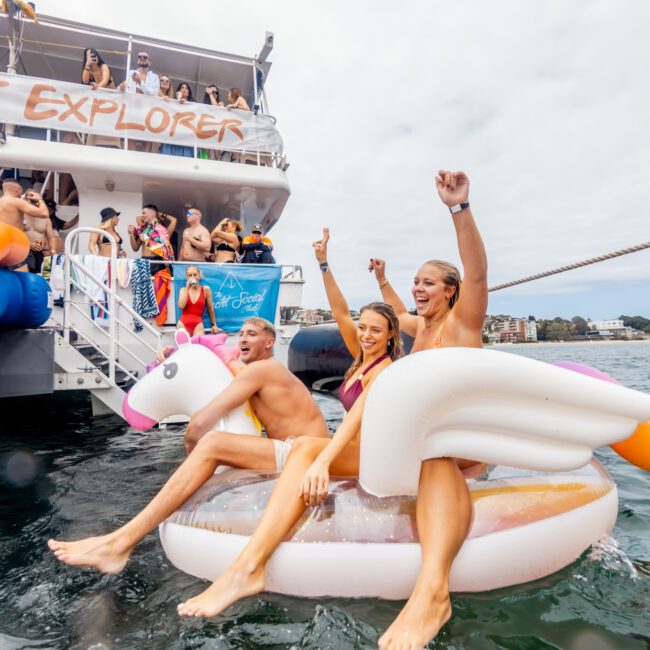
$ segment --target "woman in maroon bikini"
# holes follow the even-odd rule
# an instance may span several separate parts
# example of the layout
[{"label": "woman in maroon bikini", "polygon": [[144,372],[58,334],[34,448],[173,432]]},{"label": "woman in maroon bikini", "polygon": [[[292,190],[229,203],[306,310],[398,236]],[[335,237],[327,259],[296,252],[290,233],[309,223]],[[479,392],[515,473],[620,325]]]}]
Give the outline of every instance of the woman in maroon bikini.
[{"label": "woman in maroon bikini", "polygon": [[321,269],[329,304],[346,346],[355,360],[346,374],[339,392],[340,399],[347,412],[341,424],[331,439],[301,437],[296,440],[258,527],[239,557],[224,574],[203,593],[179,606],[179,614],[190,616],[214,616],[237,599],[264,590],[264,574],[266,562],[296,523],[307,507],[318,505],[328,493],[330,472],[338,476],[358,476],[360,456],[359,448],[362,412],[368,388],[382,370],[403,354],[398,319],[392,307],[382,302],[370,303],[361,309],[358,325],[351,319],[347,303],[335,281],[327,261],[328,228],[323,230],[323,239],[314,243],[315,253]]}]

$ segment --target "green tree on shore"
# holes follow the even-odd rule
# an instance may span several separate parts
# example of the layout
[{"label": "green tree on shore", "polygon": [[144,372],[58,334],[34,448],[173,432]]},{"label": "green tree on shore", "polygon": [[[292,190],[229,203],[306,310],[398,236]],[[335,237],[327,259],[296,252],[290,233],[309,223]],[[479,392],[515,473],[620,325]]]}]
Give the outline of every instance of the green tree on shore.
[{"label": "green tree on shore", "polygon": [[622,315],[618,318],[623,321],[623,324],[627,327],[631,327],[642,331],[650,334],[650,319],[645,318],[640,316],[628,316]]}]

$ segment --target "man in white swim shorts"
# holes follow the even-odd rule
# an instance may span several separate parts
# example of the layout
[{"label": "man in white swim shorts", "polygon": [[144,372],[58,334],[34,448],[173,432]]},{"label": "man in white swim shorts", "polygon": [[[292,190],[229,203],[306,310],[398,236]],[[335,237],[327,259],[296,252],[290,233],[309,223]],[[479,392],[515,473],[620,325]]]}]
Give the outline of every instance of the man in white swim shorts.
[{"label": "man in white swim shorts", "polygon": [[[192,416],[184,440],[189,455],[150,503],[127,524],[108,534],[72,542],[49,540],[48,545],[60,561],[73,566],[90,566],[107,573],[117,573],[122,570],[135,546],[181,505],[212,476],[217,467],[224,465],[239,468],[280,471],[285,464],[295,438],[300,436],[329,437],[329,431],[323,415],[307,389],[292,373],[272,356],[276,336],[273,324],[261,318],[251,318],[245,322],[239,333],[240,361],[245,365],[229,385],[207,405]],[[212,424],[247,401],[265,428],[267,437],[208,430]],[[175,349],[169,347],[161,352],[160,358],[169,357]]]},{"label": "man in white swim shorts", "polygon": [[280,472],[284,469],[287,459],[295,441],[295,437],[291,437],[284,440],[273,440],[275,453],[276,471]]}]

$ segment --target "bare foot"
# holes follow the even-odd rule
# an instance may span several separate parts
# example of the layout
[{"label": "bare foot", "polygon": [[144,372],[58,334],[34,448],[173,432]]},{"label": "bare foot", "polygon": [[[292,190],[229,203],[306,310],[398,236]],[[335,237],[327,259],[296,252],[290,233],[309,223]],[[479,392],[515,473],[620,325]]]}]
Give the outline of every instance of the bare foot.
[{"label": "bare foot", "polygon": [[73,566],[85,566],[92,567],[101,572],[113,574],[118,573],[124,568],[134,547],[126,547],[111,535],[98,536],[72,542],[57,541],[52,539],[48,540],[48,546],[54,553],[57,559],[66,564]]},{"label": "bare foot", "polygon": [[251,570],[246,568],[233,565],[223,574],[207,589],[197,596],[179,605],[178,612],[180,616],[213,617],[241,598],[259,593],[264,589],[264,572],[263,567],[256,567]]},{"label": "bare foot", "polygon": [[448,591],[444,589],[433,591],[429,589],[420,589],[416,589],[396,619],[380,639],[378,644],[380,650],[419,650],[427,645],[432,639],[436,637],[440,629],[451,617],[452,610]]}]

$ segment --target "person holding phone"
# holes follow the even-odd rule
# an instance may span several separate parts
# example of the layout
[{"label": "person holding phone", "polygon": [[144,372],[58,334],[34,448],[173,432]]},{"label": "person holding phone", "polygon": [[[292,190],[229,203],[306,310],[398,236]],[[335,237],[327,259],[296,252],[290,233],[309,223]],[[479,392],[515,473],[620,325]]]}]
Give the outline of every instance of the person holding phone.
[{"label": "person holding phone", "polygon": [[214,84],[209,84],[206,88],[203,101],[204,104],[210,105],[218,107],[224,107],[224,103],[220,99],[218,87]]},{"label": "person holding phone", "polygon": [[109,88],[114,89],[115,85],[110,68],[94,48],[85,48],[83,56],[82,83],[86,85],[90,85],[93,90],[100,88]]}]

